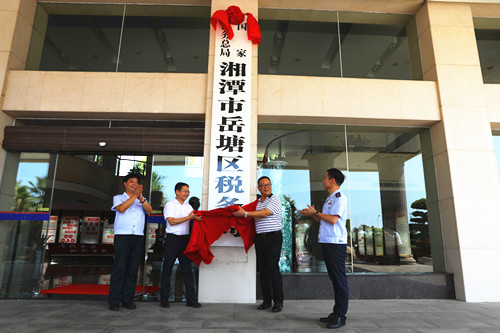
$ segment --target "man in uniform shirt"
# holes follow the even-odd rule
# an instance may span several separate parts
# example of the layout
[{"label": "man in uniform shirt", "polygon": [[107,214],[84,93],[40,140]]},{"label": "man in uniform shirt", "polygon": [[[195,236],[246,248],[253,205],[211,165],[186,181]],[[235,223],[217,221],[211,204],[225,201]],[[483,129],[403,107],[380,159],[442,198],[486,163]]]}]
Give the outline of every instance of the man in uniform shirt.
[{"label": "man in uniform shirt", "polygon": [[143,251],[145,218],[145,213],[152,213],[152,207],[142,195],[143,190],[143,186],[139,184],[139,177],[134,174],[129,174],[124,177],[123,182],[126,191],[122,194],[114,196],[112,210],[116,212],[114,227],[114,258],[110,282],[110,289],[108,297],[109,309],[114,311],[119,310],[120,302],[125,307],[129,309],[136,309],[133,299],[135,294],[138,268]]},{"label": "man in uniform shirt", "polygon": [[190,240],[189,230],[190,224],[190,220],[201,220],[201,216],[194,214],[192,206],[186,201],[190,193],[188,184],[179,182],[175,186],[176,199],[168,202],[164,208],[164,216],[166,220],[166,239],[164,243],[164,249],[163,270],[161,278],[161,307],[169,308],[170,284],[170,278],[173,266],[177,258],[178,258],[186,290],[186,306],[197,308],[202,306],[197,300],[195,295],[194,276],[191,264],[193,262],[183,254]]},{"label": "man in uniform shirt", "polygon": [[256,309],[261,310],[271,307],[271,300],[275,301],[271,312],[278,312],[282,311],[284,296],[283,297],[282,278],[279,267],[279,263],[283,239],[282,234],[282,212],[280,198],[272,194],[272,184],[268,177],[264,176],[258,179],[258,189],[261,195],[255,211],[246,211],[242,209],[232,214],[237,217],[252,217],[255,221],[256,234],[254,241],[257,259],[257,266],[259,273],[262,291],[263,303]]},{"label": "man in uniform shirt", "polygon": [[318,237],[318,241],[321,245],[326,266],[333,285],[335,302],[333,312],[327,317],[320,318],[320,321],[328,323],[327,328],[335,329],[346,325],[346,315],[348,307],[348,284],[345,269],[345,261],[347,246],[347,232],[346,228],[347,210],[347,199],[340,189],[345,177],[340,170],[334,168],[327,170],[323,180],[324,189],[328,191],[329,195],[323,206],[321,213],[313,206],[309,206],[301,211],[302,214],[313,218],[316,222],[320,222],[320,227]]}]

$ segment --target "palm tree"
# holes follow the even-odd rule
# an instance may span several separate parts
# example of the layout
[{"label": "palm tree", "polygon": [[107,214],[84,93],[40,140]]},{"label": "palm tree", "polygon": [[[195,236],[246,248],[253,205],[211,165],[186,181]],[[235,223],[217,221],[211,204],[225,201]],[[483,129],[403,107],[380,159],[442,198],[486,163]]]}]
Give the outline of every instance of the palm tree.
[{"label": "palm tree", "polygon": [[43,208],[44,198],[45,198],[46,184],[46,178],[37,176],[37,181],[35,185],[32,181],[29,181],[29,185],[28,189],[30,192],[35,205],[36,210]]}]

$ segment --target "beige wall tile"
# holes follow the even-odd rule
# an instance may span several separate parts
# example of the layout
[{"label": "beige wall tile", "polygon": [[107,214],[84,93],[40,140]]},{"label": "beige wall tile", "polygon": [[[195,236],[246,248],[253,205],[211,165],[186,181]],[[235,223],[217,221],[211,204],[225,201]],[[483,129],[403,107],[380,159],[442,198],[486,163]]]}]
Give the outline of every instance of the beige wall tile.
[{"label": "beige wall tile", "polygon": [[429,18],[431,26],[437,25],[444,26],[449,26],[468,27],[473,28],[472,14],[470,4],[464,3],[447,3],[431,2],[427,2],[427,6],[429,7]]},{"label": "beige wall tile", "polygon": [[398,81],[399,87],[399,98],[401,102],[402,114],[402,118],[409,119],[424,119],[438,121],[441,119],[441,115],[439,105],[439,97],[436,82],[416,81]]},{"label": "beige wall tile", "polygon": [[73,72],[69,73],[63,72],[45,72],[45,80],[43,88],[41,104],[41,110],[55,110],[80,111],[82,106],[82,100],[84,87],[85,85],[86,73],[82,72]]},{"label": "beige wall tile", "polygon": [[9,71],[8,84],[6,88],[6,96],[3,108],[3,110],[32,110],[34,111],[41,110],[41,104],[43,88],[45,83],[45,72],[12,71]]},{"label": "beige wall tile", "polygon": [[125,91],[126,73],[86,73],[81,103],[81,111],[123,111],[123,103],[125,95]]},{"label": "beige wall tile", "polygon": [[26,61],[30,42],[32,29],[32,21],[28,21],[27,19],[22,16],[19,16],[16,23],[15,33],[14,37],[12,44],[12,53],[16,55],[20,59],[24,62]]},{"label": "beige wall tile", "polygon": [[457,150],[486,151],[491,152],[494,150],[491,131],[488,119],[484,108],[464,107],[445,106],[442,111],[444,116],[443,117],[444,132],[449,139],[446,145],[448,150]]},{"label": "beige wall tile", "polygon": [[479,58],[474,30],[473,28],[467,27],[464,28],[460,27],[437,26],[439,27],[431,27],[432,36],[432,40],[434,47],[435,57],[437,64],[446,64],[480,66]]},{"label": "beige wall tile", "polygon": [[35,0],[20,0],[19,10],[19,14],[25,18],[28,22],[33,22],[37,5],[37,1]]},{"label": "beige wall tile", "polygon": [[18,11],[19,9],[20,0],[2,0],[4,1],[0,1],[0,11]]},{"label": "beige wall tile", "polygon": [[[436,171],[436,176],[438,187],[438,194],[440,201],[449,199],[453,198],[453,191],[450,174],[449,160],[448,156],[446,152],[442,152],[434,155]],[[452,215],[447,218],[453,217],[454,220],[454,215]],[[442,213],[442,221],[443,219],[443,211]]]},{"label": "beige wall tile", "polygon": [[281,80],[281,76],[269,75],[258,75],[258,93],[259,97],[258,104],[259,105],[258,110],[258,114],[271,114],[278,113],[282,108],[282,97]]},{"label": "beige wall tile", "polygon": [[165,97],[166,113],[180,113],[203,114],[205,113],[206,86],[207,80],[205,75],[197,75],[185,74],[185,77],[181,78],[169,77],[166,83]]},{"label": "beige wall tile", "polygon": [[[4,89],[4,85],[6,81],[6,76],[8,68],[9,60],[9,52],[1,52],[0,50],[0,96],[4,95],[3,94]],[[0,104],[1,108],[2,104]]]},{"label": "beige wall tile", "polygon": [[322,104],[321,87],[321,79],[312,77],[287,77],[283,76],[281,82],[282,107],[281,114],[295,114],[293,115],[309,114],[313,113],[319,115],[326,112],[329,113],[333,110],[323,110]]},{"label": "beige wall tile", "polygon": [[10,51],[11,49],[13,37],[15,29],[15,25],[17,17],[17,13],[12,11],[0,11],[0,51]]},{"label": "beige wall tile", "polygon": [[[476,151],[454,150],[448,152],[448,158],[450,166],[450,172],[453,190],[453,196],[455,199],[460,198],[470,199],[477,198],[490,198],[498,200],[500,193],[500,183],[495,155],[493,151]],[[482,205],[472,207],[480,208],[492,216],[497,216],[495,207]],[[460,225],[461,233],[468,229],[465,225]],[[469,215],[460,215],[460,218],[470,218],[470,212]],[[486,221],[483,221],[485,226],[491,224]],[[458,215],[458,206],[457,209],[457,217]]]},{"label": "beige wall tile", "polygon": [[125,112],[152,112],[151,103],[153,84],[152,79],[139,78],[134,75],[128,76],[127,74],[126,80],[126,84],[124,97],[123,110]]},{"label": "beige wall tile", "polygon": [[455,221],[455,207],[454,200],[451,198],[447,199],[439,200],[439,207],[441,219],[441,224],[442,232],[446,249],[454,248],[459,248],[459,241],[457,235],[457,227]]},{"label": "beige wall tile", "polygon": [[[500,254],[499,248],[483,248],[465,249],[461,248],[462,265],[464,269],[465,295],[466,302],[497,302],[500,297],[500,288],[490,287],[498,285],[498,277],[500,274],[500,265],[496,265],[492,263],[491,258],[497,258]],[[477,244],[490,245],[496,243],[489,240],[485,233],[492,235],[491,230],[485,230],[477,227],[483,233],[475,240]],[[487,275],[481,268],[488,266],[489,270]]]},{"label": "beige wall tile", "polygon": [[441,105],[446,106],[469,106],[484,107],[485,103],[484,98],[484,90],[482,82],[482,76],[480,68],[477,66],[440,65],[439,65],[437,68],[437,75],[439,82],[438,86],[439,86],[441,101]]},{"label": "beige wall tile", "polygon": [[[422,70],[424,74],[430,70],[431,68],[435,66],[436,62],[432,37],[430,29],[427,29],[419,38],[419,43],[421,58],[422,66]],[[424,77],[425,80],[425,74]]]}]

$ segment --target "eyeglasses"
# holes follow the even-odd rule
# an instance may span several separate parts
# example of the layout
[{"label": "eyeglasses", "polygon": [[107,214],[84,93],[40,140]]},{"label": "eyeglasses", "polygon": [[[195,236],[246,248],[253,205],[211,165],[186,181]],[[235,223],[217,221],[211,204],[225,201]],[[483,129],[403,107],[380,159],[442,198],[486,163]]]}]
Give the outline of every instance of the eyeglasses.
[{"label": "eyeglasses", "polygon": [[268,188],[272,187],[272,184],[270,183],[266,183],[268,184],[261,184],[257,186],[263,188]]},{"label": "eyeglasses", "polygon": [[191,192],[189,190],[185,191],[187,190],[182,190],[179,192],[184,193],[190,194],[189,193]]}]

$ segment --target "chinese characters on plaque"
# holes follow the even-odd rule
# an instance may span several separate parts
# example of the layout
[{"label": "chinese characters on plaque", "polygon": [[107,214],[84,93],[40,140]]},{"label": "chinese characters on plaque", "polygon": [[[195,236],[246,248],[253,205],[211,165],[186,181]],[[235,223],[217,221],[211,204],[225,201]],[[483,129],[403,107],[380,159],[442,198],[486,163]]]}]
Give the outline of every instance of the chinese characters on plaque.
[{"label": "chinese characters on plaque", "polygon": [[234,37],[230,40],[221,25],[217,24],[215,58],[211,134],[210,168],[209,177],[209,196],[208,209],[220,208],[236,204],[245,204],[250,202],[250,171],[251,115],[251,82],[252,42],[247,39],[247,24],[245,19],[241,24],[233,25]]}]

